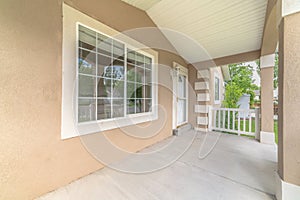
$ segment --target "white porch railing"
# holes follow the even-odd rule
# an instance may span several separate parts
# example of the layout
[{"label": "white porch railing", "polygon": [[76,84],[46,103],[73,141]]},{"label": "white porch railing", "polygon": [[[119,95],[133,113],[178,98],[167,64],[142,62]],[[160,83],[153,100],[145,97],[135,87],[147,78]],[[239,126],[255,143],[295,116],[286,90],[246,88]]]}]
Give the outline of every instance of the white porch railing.
[{"label": "white porch railing", "polygon": [[259,109],[260,108],[252,109],[244,109],[222,108],[210,108],[209,115],[209,130],[227,132],[231,133],[235,133],[239,135],[243,134],[246,135],[254,136],[257,140],[259,135],[260,130]]}]

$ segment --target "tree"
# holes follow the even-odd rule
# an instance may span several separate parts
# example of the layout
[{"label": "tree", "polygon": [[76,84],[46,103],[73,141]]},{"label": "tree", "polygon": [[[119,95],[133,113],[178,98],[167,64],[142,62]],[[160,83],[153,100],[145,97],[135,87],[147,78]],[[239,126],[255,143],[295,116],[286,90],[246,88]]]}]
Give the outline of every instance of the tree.
[{"label": "tree", "polygon": [[258,86],[254,84],[254,80],[252,79],[253,73],[253,67],[249,65],[245,65],[244,63],[239,63],[241,64],[233,64],[229,65],[229,69],[231,78],[232,79],[226,82],[226,87],[225,98],[223,102],[223,106],[230,108],[237,108],[238,106],[238,102],[240,98],[243,94],[249,94],[250,96],[250,104],[253,105],[254,101],[255,93],[254,91],[258,89]]}]

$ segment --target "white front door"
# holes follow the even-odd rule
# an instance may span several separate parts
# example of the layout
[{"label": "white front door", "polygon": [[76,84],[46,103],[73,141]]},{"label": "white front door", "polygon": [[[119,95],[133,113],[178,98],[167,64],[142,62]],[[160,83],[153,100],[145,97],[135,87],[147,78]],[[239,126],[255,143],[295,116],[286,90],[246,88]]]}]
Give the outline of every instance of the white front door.
[{"label": "white front door", "polygon": [[174,92],[173,99],[174,97],[173,104],[173,129],[174,129],[188,122],[188,86],[188,77],[187,68],[181,66],[177,64],[174,64],[174,69],[176,73],[175,74],[173,78],[173,94]]}]

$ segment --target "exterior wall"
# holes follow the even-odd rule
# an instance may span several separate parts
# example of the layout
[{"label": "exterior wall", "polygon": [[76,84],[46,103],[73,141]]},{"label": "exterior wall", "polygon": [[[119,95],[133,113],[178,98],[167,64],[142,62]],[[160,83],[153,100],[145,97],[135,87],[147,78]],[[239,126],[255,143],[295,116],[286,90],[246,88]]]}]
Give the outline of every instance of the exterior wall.
[{"label": "exterior wall", "polygon": [[[208,107],[210,106],[217,107],[221,107],[222,103],[224,99],[224,91],[225,93],[224,84],[223,74],[221,68],[222,67],[214,67],[198,70],[193,65],[189,65],[189,82],[191,87],[189,94],[191,94],[189,98],[189,122],[197,129],[201,131],[207,131],[208,127]],[[215,87],[214,82],[215,74],[220,78],[220,99],[219,103],[215,102],[215,95],[214,91]]]},{"label": "exterior wall", "polygon": [[300,47],[300,12],[284,17],[281,22],[280,29],[279,52],[279,116],[278,125],[279,131],[278,142],[278,168],[279,174],[284,181],[290,183],[300,186],[300,144],[300,125],[299,121],[300,117],[300,91],[299,87],[300,81],[300,67],[299,69],[300,61],[300,53],[299,55]]},{"label": "exterior wall", "polygon": [[[103,167],[103,165],[94,159],[81,144],[80,137],[66,140],[60,140],[61,115],[62,67],[62,0],[26,0],[22,1],[12,0],[5,0],[0,2],[0,19],[1,27],[0,54],[1,66],[0,81],[1,85],[0,94],[0,122],[0,138],[1,142],[0,149],[1,162],[0,167],[0,199],[31,199],[57,188]],[[155,26],[145,13],[118,0],[66,0],[68,4],[119,31],[146,26]],[[159,134],[149,139],[140,140],[127,136],[118,129],[107,131],[103,133],[116,144],[125,149],[134,152],[165,138],[172,134],[172,119],[169,117]],[[159,87],[158,102],[165,108],[167,115],[172,116],[172,93],[165,88]],[[171,53],[159,50],[159,63],[171,66],[174,61],[185,66],[183,59]],[[169,44],[159,32],[154,37],[156,42]],[[158,76],[167,84],[171,84],[171,78]]]}]

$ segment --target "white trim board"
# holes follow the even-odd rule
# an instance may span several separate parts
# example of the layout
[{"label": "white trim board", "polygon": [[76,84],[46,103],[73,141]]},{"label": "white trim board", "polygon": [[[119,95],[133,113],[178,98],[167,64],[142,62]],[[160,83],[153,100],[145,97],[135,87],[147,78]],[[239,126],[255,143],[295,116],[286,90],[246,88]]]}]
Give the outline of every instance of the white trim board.
[{"label": "white trim board", "polygon": [[195,87],[194,85],[195,90],[208,90],[209,88],[209,83],[207,82],[195,82]]},{"label": "white trim board", "polygon": [[205,113],[205,114],[209,112],[209,107],[206,105],[195,105],[195,110],[194,108],[196,114],[197,113]]},{"label": "white trim board", "polygon": [[121,41],[134,48],[133,50],[140,51],[138,50],[143,49],[143,53],[147,53],[153,56],[154,62],[158,60],[158,53],[151,49],[127,36],[92,18],[65,4],[63,4],[63,43],[62,50],[63,54],[62,58],[63,62],[62,69],[62,94],[61,127],[61,138],[65,139],[82,135],[87,134],[101,132],[101,131],[113,129],[158,119],[158,98],[157,77],[158,79],[157,65],[153,65],[152,80],[154,84],[153,89],[153,101],[152,112],[139,114],[107,120],[99,121],[95,121],[91,123],[83,123],[79,124],[76,122],[77,115],[76,74],[76,67],[77,60],[76,56],[77,46],[76,42],[77,40],[77,24],[83,24],[88,27]]},{"label": "white trim board", "polygon": [[210,97],[209,93],[199,93],[201,94],[197,94],[197,101],[210,101]]},{"label": "white trim board", "polygon": [[197,117],[197,124],[200,125],[208,125],[208,117]]},{"label": "white trim board", "polygon": [[260,59],[260,67],[261,69],[269,67],[274,67],[275,65],[275,54],[268,54],[270,55],[261,56]]},{"label": "white trim board", "polygon": [[202,78],[205,79],[209,79],[210,77],[210,71],[207,69],[203,70],[198,70],[197,73],[197,77],[198,79]]},{"label": "white trim board", "polygon": [[267,132],[261,131],[260,134],[260,141],[261,143],[274,145],[275,143],[275,134],[272,132]]},{"label": "white trim board", "polygon": [[300,194],[300,186],[295,185],[287,182],[283,181],[277,172],[276,173],[275,177],[276,185],[276,196],[277,200],[299,200]]}]

